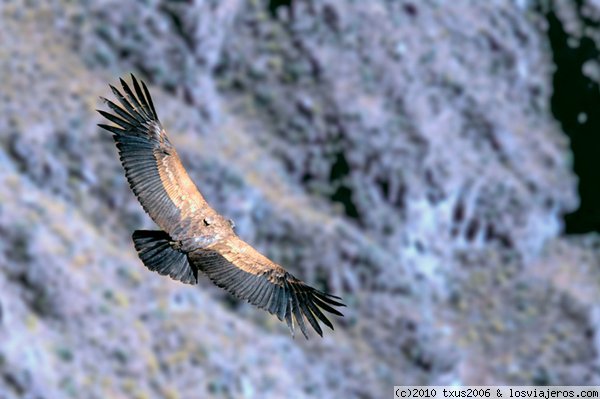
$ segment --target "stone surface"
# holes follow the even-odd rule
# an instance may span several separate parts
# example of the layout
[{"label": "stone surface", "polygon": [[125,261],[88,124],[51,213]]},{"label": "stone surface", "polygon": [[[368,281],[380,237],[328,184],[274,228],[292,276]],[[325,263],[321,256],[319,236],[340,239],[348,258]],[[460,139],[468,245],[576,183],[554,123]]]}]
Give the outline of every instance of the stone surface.
[{"label": "stone surface", "polygon": [[[0,398],[57,398],[334,397],[385,397],[397,384],[598,384],[600,245],[597,236],[561,237],[562,215],[578,206],[569,143],[550,113],[552,58],[542,19],[526,1],[428,1],[207,1],[185,2],[136,1],[54,2],[3,2],[0,6],[0,315]],[[153,226],[129,190],[110,137],[96,127],[108,84],[131,71],[148,81],[159,114],[192,177],[215,209],[234,219],[240,235],[295,274],[344,298],[349,307],[323,339],[291,339],[282,323],[248,305],[236,301],[204,279],[198,287],[185,286],[148,272],[139,262],[130,239],[131,230]]]}]

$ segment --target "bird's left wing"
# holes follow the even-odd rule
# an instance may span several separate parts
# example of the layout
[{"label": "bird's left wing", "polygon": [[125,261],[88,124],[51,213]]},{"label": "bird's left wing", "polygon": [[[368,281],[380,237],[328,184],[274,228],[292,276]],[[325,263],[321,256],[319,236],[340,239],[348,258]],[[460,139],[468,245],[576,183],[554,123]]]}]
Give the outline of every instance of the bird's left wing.
[{"label": "bird's left wing", "polygon": [[333,325],[324,314],[323,310],[342,317],[340,312],[333,307],[346,306],[339,302],[340,298],[320,291],[307,285],[302,281],[296,278],[284,269],[261,254],[251,246],[235,235],[231,235],[226,238],[210,246],[203,251],[199,251],[189,254],[189,259],[197,268],[205,273],[216,285],[225,289],[238,298],[246,300],[250,303],[275,315],[281,320],[285,319],[292,333],[294,332],[294,321],[300,328],[304,336],[308,338],[304,317],[318,334],[322,336],[322,330],[319,324],[319,320],[332,329]]},{"label": "bird's left wing", "polygon": [[215,212],[206,202],[185,170],[175,149],[170,142],[159,120],[149,92],[143,81],[140,85],[132,74],[133,89],[121,78],[122,92],[111,85],[113,93],[119,102],[120,106],[109,100],[103,99],[113,112],[97,111],[115,125],[98,125],[112,133],[119,151],[121,161],[130,186],[143,208],[158,225],[174,239],[184,238],[187,234],[190,222],[203,214]]}]

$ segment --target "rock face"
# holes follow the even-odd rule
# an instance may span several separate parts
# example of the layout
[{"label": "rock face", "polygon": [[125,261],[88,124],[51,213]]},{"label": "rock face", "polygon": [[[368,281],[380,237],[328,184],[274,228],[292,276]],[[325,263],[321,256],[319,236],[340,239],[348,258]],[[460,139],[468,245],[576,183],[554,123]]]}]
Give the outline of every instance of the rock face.
[{"label": "rock face", "polygon": [[[576,180],[571,171],[569,143],[550,113],[552,55],[544,30],[544,19],[523,2],[439,1],[202,1],[190,2],[132,1],[62,2],[57,1],[3,2],[0,6],[0,293],[0,398],[29,398],[384,397],[398,384],[599,384],[598,363],[600,314],[600,241],[596,236],[561,238],[562,215],[577,208]],[[185,286],[145,270],[136,256],[129,234],[135,229],[153,227],[127,186],[111,137],[97,129],[99,96],[108,96],[108,84],[132,70],[148,81],[161,119],[191,175],[211,205],[235,221],[240,236],[303,279],[343,297],[349,308],[324,339],[291,339],[282,323],[246,304],[236,302],[205,280],[197,287]],[[570,12],[563,4],[559,16]]]}]

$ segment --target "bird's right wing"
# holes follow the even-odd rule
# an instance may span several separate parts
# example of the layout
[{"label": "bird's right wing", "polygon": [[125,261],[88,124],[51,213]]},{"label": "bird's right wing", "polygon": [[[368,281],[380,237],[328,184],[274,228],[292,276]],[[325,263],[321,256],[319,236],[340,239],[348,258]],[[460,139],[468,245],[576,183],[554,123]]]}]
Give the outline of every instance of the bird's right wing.
[{"label": "bird's right wing", "polygon": [[156,223],[174,239],[185,235],[189,222],[194,219],[195,214],[212,211],[188,175],[158,118],[149,92],[143,81],[141,86],[132,74],[133,85],[136,95],[121,78],[123,93],[111,85],[111,89],[121,105],[120,106],[107,99],[103,99],[113,112],[97,111],[116,126],[102,124],[98,125],[112,133],[130,186],[144,209]]},{"label": "bird's right wing", "polygon": [[219,241],[202,251],[193,252],[188,255],[191,263],[198,269],[204,272],[216,285],[225,289],[238,298],[246,300],[250,303],[275,315],[281,320],[285,319],[291,331],[294,332],[294,321],[300,328],[305,337],[308,337],[304,317],[318,334],[322,336],[322,330],[319,324],[319,320],[332,329],[333,325],[324,314],[323,310],[336,315],[343,316],[334,306],[346,306],[339,302],[340,298],[320,291],[307,285],[302,281],[296,278],[284,269],[261,254],[248,244],[235,235],[230,235],[226,239]]}]

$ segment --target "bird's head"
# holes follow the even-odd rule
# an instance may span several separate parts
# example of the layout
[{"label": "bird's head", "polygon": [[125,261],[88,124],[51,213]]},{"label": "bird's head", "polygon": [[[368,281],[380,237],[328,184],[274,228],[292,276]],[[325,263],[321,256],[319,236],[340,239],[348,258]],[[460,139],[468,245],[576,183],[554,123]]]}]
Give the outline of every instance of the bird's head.
[{"label": "bird's head", "polygon": [[202,219],[203,230],[208,230],[213,231],[218,234],[220,232],[232,232],[235,226],[233,220],[225,218],[218,214],[213,215],[208,215],[203,218]]}]

